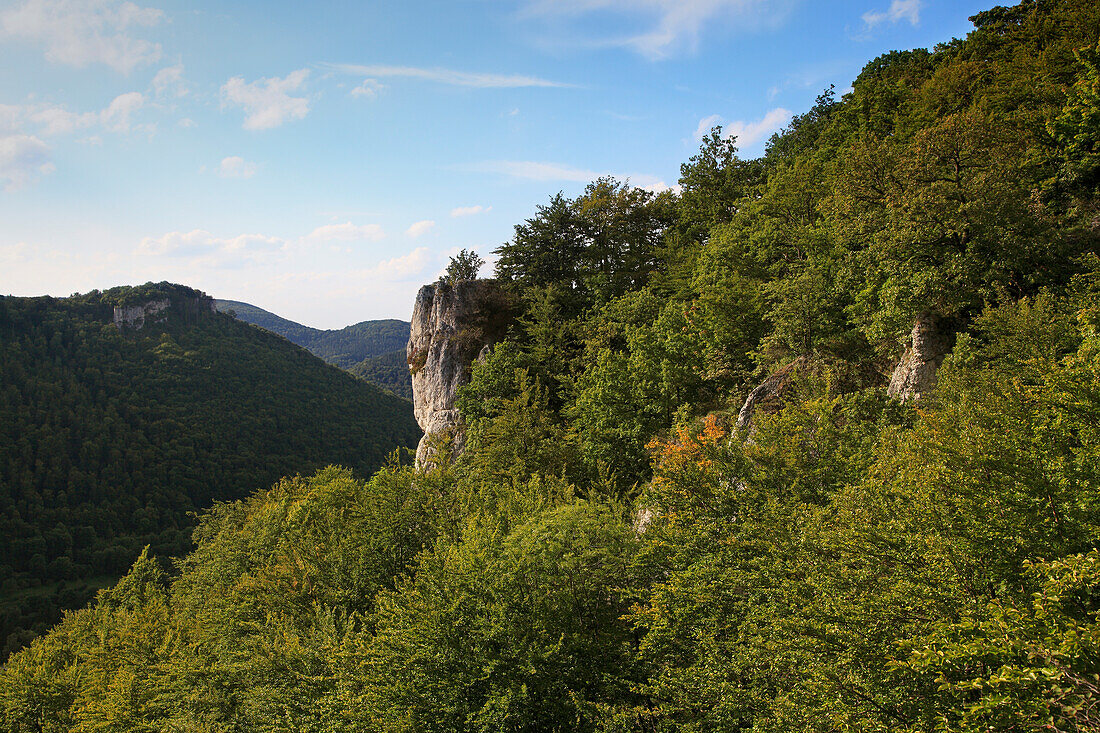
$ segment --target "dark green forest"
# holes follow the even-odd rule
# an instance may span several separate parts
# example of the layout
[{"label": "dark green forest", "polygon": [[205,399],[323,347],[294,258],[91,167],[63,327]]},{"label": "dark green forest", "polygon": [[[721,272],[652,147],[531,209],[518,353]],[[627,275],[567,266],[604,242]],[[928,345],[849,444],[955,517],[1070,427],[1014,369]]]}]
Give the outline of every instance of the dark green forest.
[{"label": "dark green forest", "polygon": [[[519,311],[507,338],[476,364],[459,398],[468,441],[462,455],[422,473],[393,463],[369,477],[336,466],[279,481],[243,500],[216,504],[199,518],[194,551],[166,567],[155,548],[139,553],[128,575],[11,659],[0,673],[0,720],[8,731],[914,731],[1099,731],[1100,719],[1100,6],[1086,0],[1029,0],[977,14],[969,37],[873,59],[842,97],[829,88],[751,161],[717,128],[681,168],[680,189],[655,195],[612,179],[597,179],[578,197],[552,196],[498,250],[496,277]],[[886,389],[915,324],[933,324],[950,348],[932,389],[906,401]],[[737,418],[748,395],[771,374],[783,385],[746,420]]]},{"label": "dark green forest", "polygon": [[405,347],[408,341],[410,326],[408,322],[390,319],[361,322],[341,329],[331,330],[314,329],[283,318],[258,307],[238,301],[217,300],[218,311],[231,313],[241,320],[281,335],[327,362],[347,370],[365,381],[411,401],[412,395],[411,380],[405,359]]},{"label": "dark green forest", "polygon": [[[7,654],[60,619],[60,610],[85,605],[98,584],[111,583],[124,574],[144,545],[165,559],[191,549],[192,513],[220,501],[240,498],[286,475],[312,471],[334,461],[368,474],[378,468],[397,446],[413,446],[420,435],[408,404],[363,384],[274,335],[253,328],[201,307],[202,294],[181,286],[151,284],[63,298],[0,298],[0,577],[0,630]],[[162,319],[137,330],[113,325],[114,305],[135,305],[164,298],[173,304]]]},{"label": "dark green forest", "polygon": [[374,357],[369,357],[358,363],[348,368],[349,372],[369,383],[387,390],[405,399],[412,401],[412,388],[411,377],[407,360],[406,350],[404,348]]}]

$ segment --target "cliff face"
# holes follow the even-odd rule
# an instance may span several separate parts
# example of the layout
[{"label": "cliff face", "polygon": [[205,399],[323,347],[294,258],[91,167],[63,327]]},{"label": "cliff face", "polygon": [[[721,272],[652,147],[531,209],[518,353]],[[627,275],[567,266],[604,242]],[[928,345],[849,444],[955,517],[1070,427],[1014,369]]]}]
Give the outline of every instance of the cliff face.
[{"label": "cliff face", "polygon": [[142,304],[127,306],[114,306],[113,321],[115,326],[121,330],[124,326],[138,330],[144,327],[146,319],[152,320],[157,317],[163,317],[164,312],[168,310],[170,303],[167,298],[164,299],[152,300]]},{"label": "cliff face", "polygon": [[416,467],[422,468],[436,462],[439,450],[449,450],[452,460],[461,453],[465,440],[461,416],[454,404],[458,388],[468,382],[472,362],[484,348],[502,339],[511,320],[511,310],[508,299],[497,283],[488,279],[426,285],[418,293],[413,310],[407,358],[412,377],[414,415],[424,433],[417,450]]},{"label": "cliff face", "polygon": [[953,346],[954,334],[936,319],[931,316],[925,316],[917,319],[910,336],[910,342],[893,373],[888,388],[888,395],[905,401],[918,399],[932,389],[935,384],[937,370]]},{"label": "cliff face", "polygon": [[194,297],[177,295],[155,298],[140,304],[115,306],[113,310],[113,324],[120,330],[127,328],[140,331],[147,323],[162,320],[167,317],[170,310],[176,311],[181,315],[191,318],[204,314],[216,313],[215,300],[203,294]]}]

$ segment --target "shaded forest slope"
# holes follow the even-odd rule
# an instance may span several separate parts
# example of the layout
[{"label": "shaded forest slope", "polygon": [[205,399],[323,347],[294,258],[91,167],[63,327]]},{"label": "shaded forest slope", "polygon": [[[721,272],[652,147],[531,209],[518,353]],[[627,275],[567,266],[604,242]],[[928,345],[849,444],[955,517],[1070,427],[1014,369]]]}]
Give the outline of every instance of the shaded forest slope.
[{"label": "shaded forest slope", "polygon": [[[162,284],[117,289],[69,298],[0,298],[0,557],[5,637],[33,628],[56,619],[58,597],[26,592],[42,584],[70,583],[68,588],[90,577],[120,575],[146,543],[167,556],[182,554],[191,546],[192,512],[218,501],[238,498],[281,477],[336,462],[370,474],[397,447],[414,446],[420,434],[408,403],[367,385],[275,336],[211,311],[206,296],[184,287]],[[151,302],[170,302],[169,309],[147,317],[141,329],[113,324],[115,305],[137,306]]]},{"label": "shaded forest slope", "polygon": [[411,386],[404,354],[410,327],[408,322],[392,319],[365,321],[339,329],[326,330],[316,329],[294,322],[247,303],[228,300],[216,300],[217,307],[220,312],[232,312],[238,319],[281,335],[327,362],[343,368],[370,383],[392,392],[411,401]]}]

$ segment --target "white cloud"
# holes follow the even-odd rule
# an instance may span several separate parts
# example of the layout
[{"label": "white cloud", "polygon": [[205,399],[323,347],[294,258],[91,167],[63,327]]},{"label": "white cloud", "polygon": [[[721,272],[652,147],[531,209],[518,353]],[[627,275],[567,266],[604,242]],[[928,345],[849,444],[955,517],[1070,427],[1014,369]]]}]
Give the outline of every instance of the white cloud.
[{"label": "white cloud", "polygon": [[762,118],[753,122],[737,121],[732,122],[726,129],[724,135],[728,137],[736,137],[741,148],[748,148],[765,139],[785,126],[792,116],[791,112],[783,108],[776,108],[771,110]]},{"label": "white cloud", "polygon": [[317,228],[306,237],[307,240],[316,241],[376,241],[386,237],[383,230],[378,224],[354,225],[350,222],[326,225]]},{"label": "white cloud", "polygon": [[714,125],[724,125],[722,136],[724,140],[735,136],[738,147],[743,150],[752,147],[781,129],[790,121],[792,114],[789,110],[780,107],[770,110],[761,119],[751,122],[737,120],[727,124],[720,115],[711,115],[700,120],[694,133],[695,140],[700,141]]},{"label": "white cloud", "polygon": [[462,217],[475,215],[489,212],[492,208],[491,206],[485,207],[478,205],[463,207],[457,207],[451,210],[450,215],[452,217]]},{"label": "white cloud", "polygon": [[467,72],[441,68],[428,68],[401,66],[379,65],[329,64],[325,66],[345,73],[373,78],[411,78],[457,86],[484,88],[558,87],[570,87],[574,85],[529,76]]},{"label": "white cloud", "polygon": [[386,281],[397,281],[423,277],[426,270],[437,263],[437,257],[426,247],[419,247],[408,253],[379,263],[361,272],[362,278]]},{"label": "white cloud", "polygon": [[75,113],[60,105],[44,104],[4,107],[2,118],[14,120],[18,125],[32,125],[38,127],[38,133],[47,136],[69,134],[77,131],[99,126],[110,132],[125,133],[135,129],[149,129],[149,126],[133,126],[132,121],[133,114],[143,107],[145,102],[144,96],[138,92],[131,92],[117,96],[106,108],[97,112]]},{"label": "white cloud", "polygon": [[177,123],[177,125],[183,128],[193,128],[197,126],[197,123],[193,119],[189,118],[181,118]]},{"label": "white cloud", "polygon": [[138,66],[155,62],[161,55],[161,45],[130,36],[129,31],[134,28],[155,26],[165,15],[158,9],[140,7],[131,2],[116,0],[29,0],[21,5],[2,14],[0,21],[6,33],[38,42],[45,46],[45,56],[49,61],[79,67],[102,63],[122,73],[128,73]]},{"label": "white cloud", "polygon": [[703,137],[710,132],[711,128],[722,123],[722,116],[715,114],[703,118],[700,120],[693,137],[697,141],[702,141]]},{"label": "white cloud", "polygon": [[350,96],[357,97],[363,97],[369,99],[375,98],[380,91],[385,87],[375,79],[370,78],[366,78],[357,86],[350,91]]},{"label": "white cloud", "polygon": [[683,188],[678,183],[670,186],[662,180],[656,180],[645,185],[638,185],[638,187],[655,194],[671,191],[679,196]]},{"label": "white cloud", "polygon": [[[628,20],[617,23],[628,30],[621,33],[580,42],[587,45],[628,48],[651,59],[666,58],[683,49],[694,50],[703,31],[719,24],[744,29],[752,29],[777,23],[785,18],[794,2],[790,0],[529,0],[523,14],[537,17],[543,26],[549,20],[567,21],[587,16],[596,16],[602,27],[607,27],[607,16],[627,16]],[[574,43],[585,35],[573,23],[561,30],[559,42]]]},{"label": "white cloud", "polygon": [[12,134],[20,131],[24,108],[17,105],[8,105],[0,104],[0,135]]},{"label": "white cloud", "polygon": [[406,235],[412,238],[416,238],[428,232],[435,226],[435,222],[431,220],[424,220],[413,223],[406,231]]},{"label": "white cloud", "polygon": [[8,265],[27,262],[30,258],[31,248],[26,242],[21,241],[11,244],[0,244],[0,261]]},{"label": "white cloud", "polygon": [[189,232],[173,231],[160,236],[144,238],[137,247],[137,253],[142,255],[175,258],[186,258],[191,260],[191,264],[212,267],[233,267],[274,261],[288,249],[288,242],[280,238],[257,234],[244,234],[229,238],[218,237],[205,230],[193,230]]},{"label": "white cloud", "polygon": [[249,178],[256,172],[257,168],[255,164],[244,160],[239,156],[231,156],[223,159],[220,163],[218,169],[218,175],[223,178]]},{"label": "white cloud", "polygon": [[919,24],[919,16],[922,5],[922,0],[892,0],[890,7],[885,11],[868,11],[861,16],[868,30],[872,29],[885,21],[896,23],[906,19],[911,25],[915,26]]},{"label": "white cloud", "polygon": [[144,98],[142,94],[137,92],[132,92],[116,97],[107,108],[100,113],[100,123],[108,130],[114,132],[128,132],[131,128],[131,115],[143,106]]},{"label": "white cloud", "polygon": [[96,125],[100,119],[100,113],[91,112],[81,113],[74,113],[61,106],[45,105],[24,108],[23,113],[27,121],[40,126],[39,133],[47,136],[67,134]]},{"label": "white cloud", "polygon": [[152,80],[152,86],[155,94],[158,98],[183,97],[189,93],[183,79],[183,72],[184,68],[182,64],[177,65],[160,69]]},{"label": "white cloud", "polygon": [[33,182],[37,177],[51,173],[56,169],[50,159],[48,146],[41,140],[35,137],[21,134],[0,137],[0,179],[6,191],[15,191]]},{"label": "white cloud", "polygon": [[247,84],[242,77],[231,78],[221,88],[223,106],[237,106],[242,108],[248,113],[242,127],[251,130],[260,130],[278,127],[288,120],[304,118],[309,110],[308,98],[291,96],[288,92],[295,92],[301,88],[309,74],[309,69],[300,69],[289,74],[284,78],[264,78]]}]

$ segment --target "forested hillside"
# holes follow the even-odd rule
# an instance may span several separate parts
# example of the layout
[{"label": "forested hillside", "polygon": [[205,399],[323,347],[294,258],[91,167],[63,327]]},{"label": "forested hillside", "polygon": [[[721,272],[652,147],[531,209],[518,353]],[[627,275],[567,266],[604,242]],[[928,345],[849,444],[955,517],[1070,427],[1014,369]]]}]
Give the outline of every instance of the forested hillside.
[{"label": "forested hillside", "polygon": [[347,369],[350,373],[372,384],[388,390],[405,399],[412,401],[412,386],[407,359],[406,349],[402,348],[376,357],[369,357]]},{"label": "forested hillside", "polygon": [[[499,248],[496,277],[522,307],[507,338],[477,361],[459,400],[467,435],[463,454],[427,472],[390,465],[367,480],[331,467],[206,512],[195,534],[197,548],[168,575],[149,553],[139,556],[128,576],[11,660],[0,674],[0,716],[8,730],[675,731],[1098,731],[1100,721],[1100,6],[1088,0],[1029,0],[976,15],[972,34],[929,49],[890,53],[870,62],[841,99],[829,88],[754,160],[739,159],[734,141],[715,128],[681,170],[679,191],[653,194],[611,179],[596,180],[578,197],[552,196]],[[920,392],[887,394],[888,383],[916,333],[945,346],[942,364]]]},{"label": "forested hillside", "polygon": [[[79,607],[92,595],[87,585],[113,581],[124,573],[145,544],[163,558],[188,552],[194,520],[187,513],[244,496],[278,478],[337,462],[369,474],[397,447],[413,446],[420,434],[408,404],[354,379],[275,336],[212,312],[207,298],[187,288],[164,284],[118,289],[67,298],[0,298],[0,608],[4,614],[1,633],[9,651],[60,618],[60,609]],[[113,324],[113,307],[161,301],[172,303],[168,310],[146,318],[141,329]]]},{"label": "forested hillside", "polygon": [[405,360],[405,348],[409,335],[409,322],[391,319],[361,322],[338,330],[321,330],[302,325],[246,303],[228,300],[217,300],[218,311],[234,314],[239,319],[281,335],[326,361],[347,370],[371,384],[380,387],[411,401],[411,382]]}]

